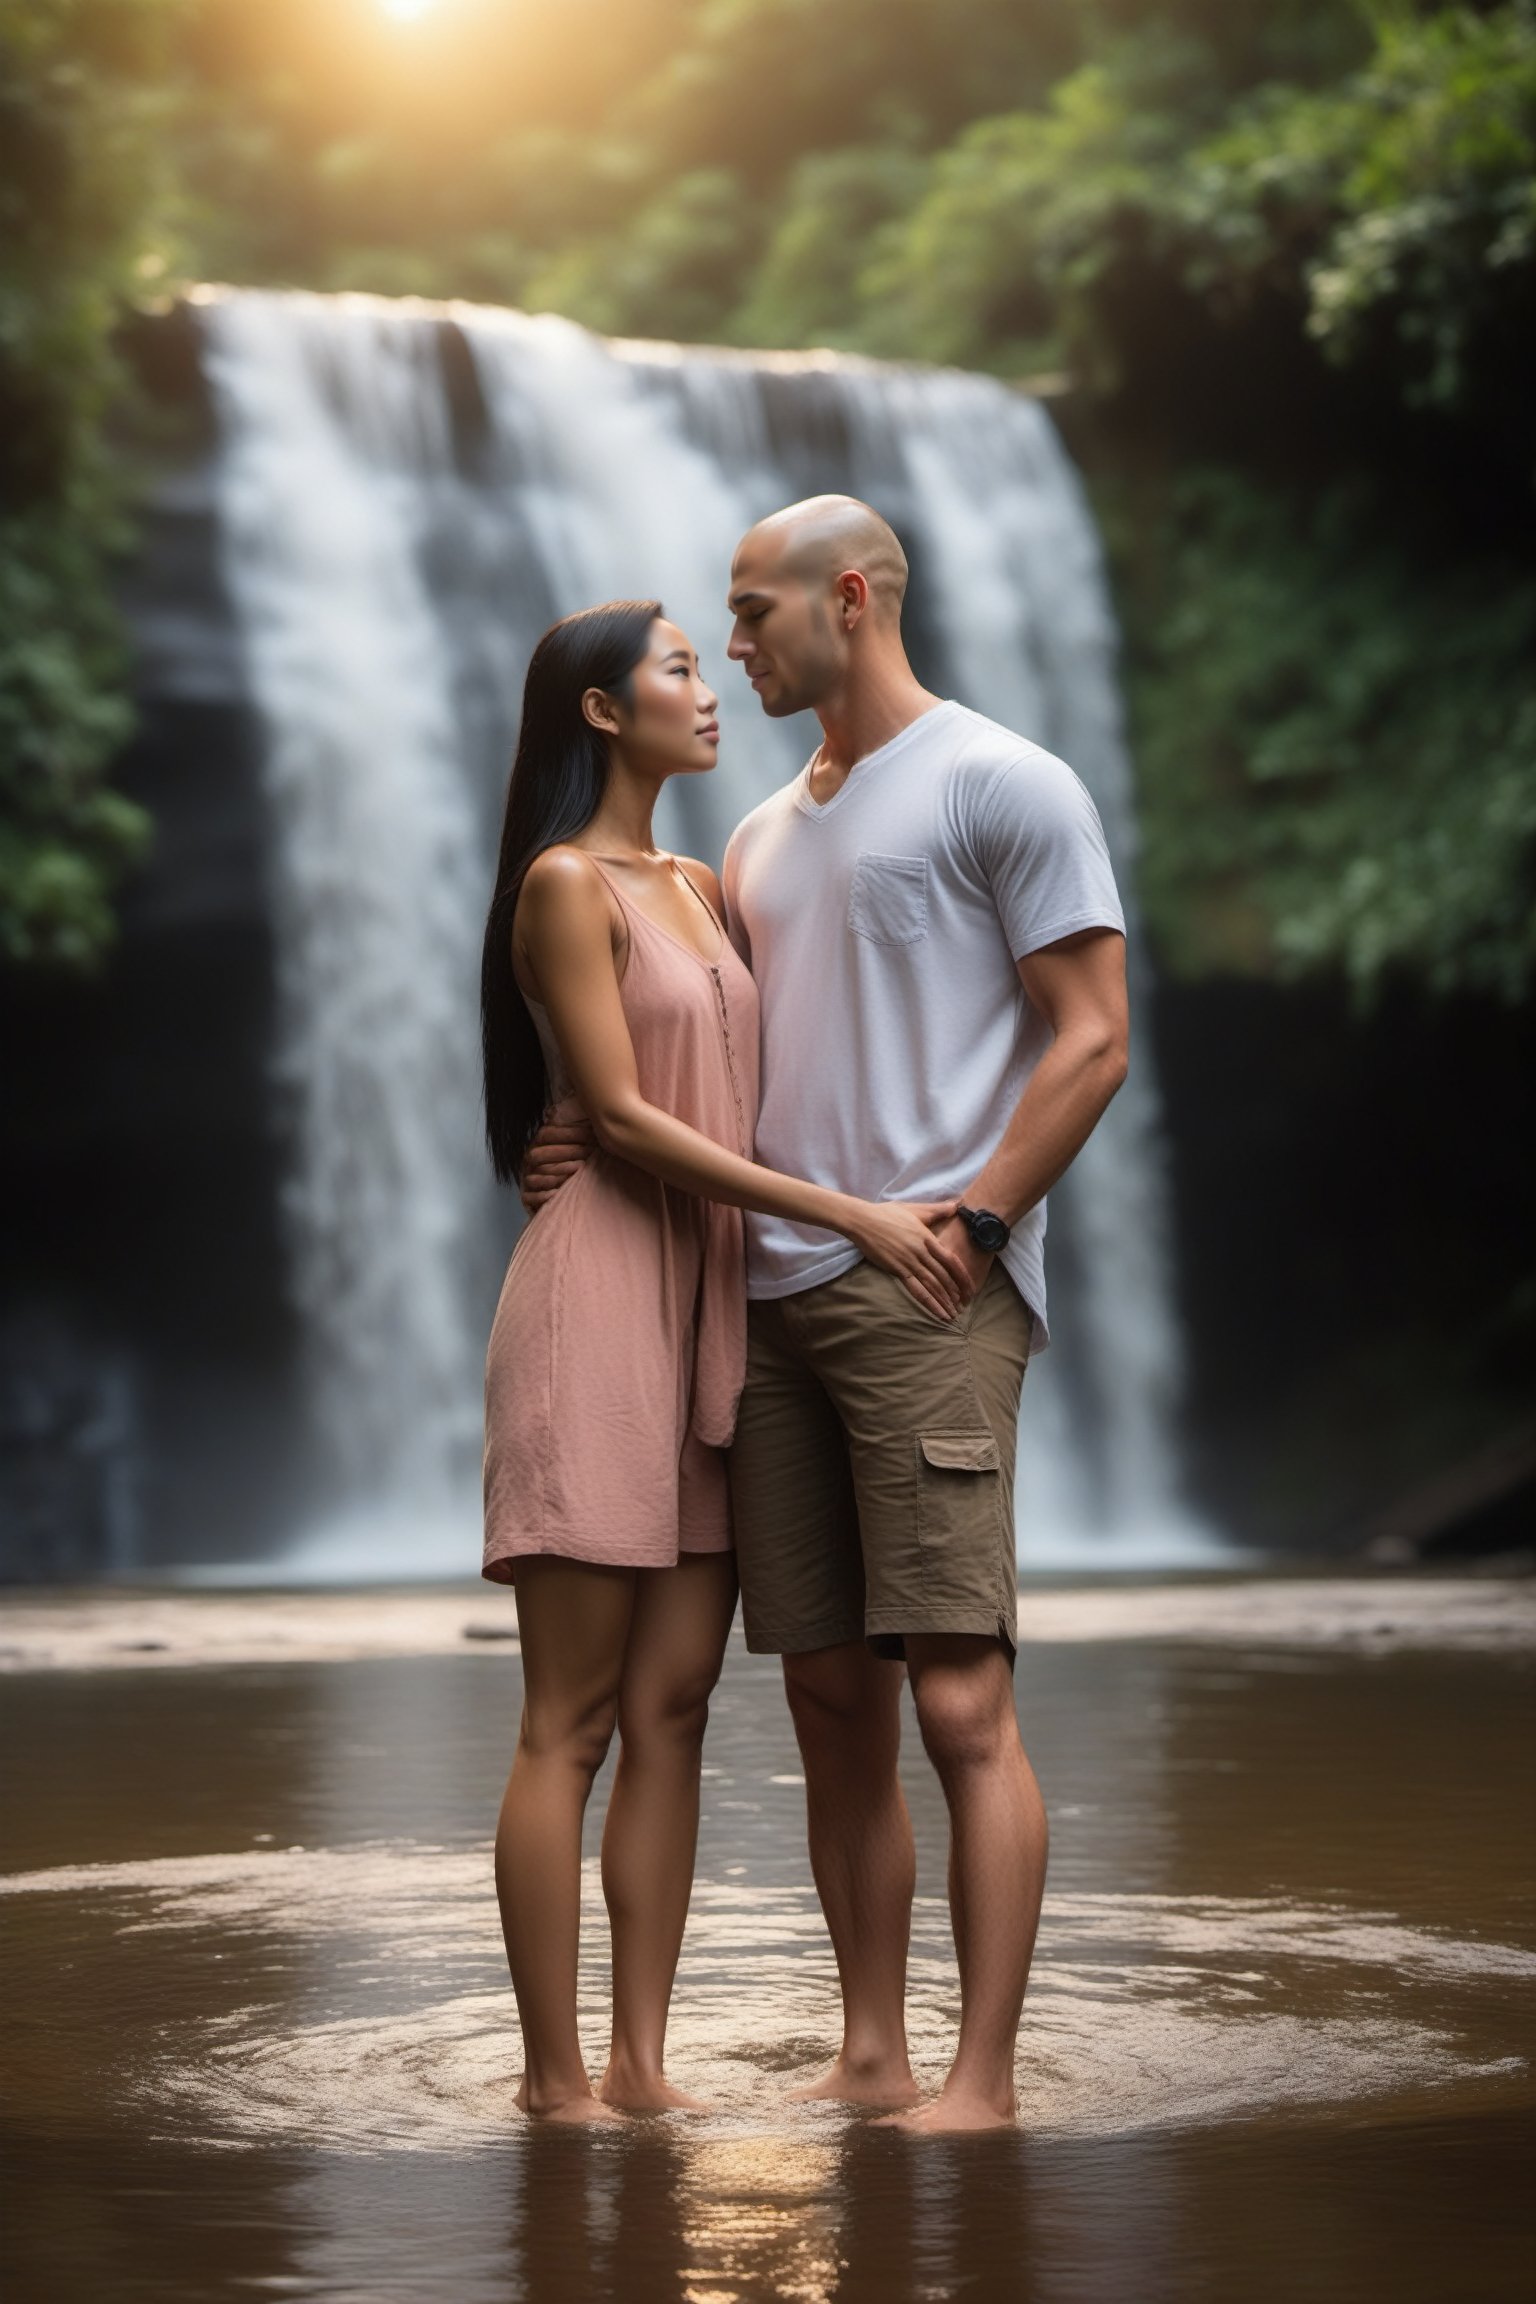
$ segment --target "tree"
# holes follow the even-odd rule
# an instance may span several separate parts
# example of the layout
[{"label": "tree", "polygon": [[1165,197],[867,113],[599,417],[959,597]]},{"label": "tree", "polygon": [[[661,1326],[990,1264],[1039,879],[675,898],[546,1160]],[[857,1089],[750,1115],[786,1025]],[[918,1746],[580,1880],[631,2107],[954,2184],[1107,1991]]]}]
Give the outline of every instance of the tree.
[{"label": "tree", "polygon": [[104,454],[100,427],[119,380],[110,340],[125,295],[153,284],[162,261],[153,230],[161,188],[154,134],[168,25],[167,0],[12,0],[0,22],[0,630],[0,952],[13,963],[88,967],[99,961],[113,935],[112,891],[149,837],[146,817],[104,780],[131,727],[127,658],[108,590],[111,557],[124,536],[121,499]]}]

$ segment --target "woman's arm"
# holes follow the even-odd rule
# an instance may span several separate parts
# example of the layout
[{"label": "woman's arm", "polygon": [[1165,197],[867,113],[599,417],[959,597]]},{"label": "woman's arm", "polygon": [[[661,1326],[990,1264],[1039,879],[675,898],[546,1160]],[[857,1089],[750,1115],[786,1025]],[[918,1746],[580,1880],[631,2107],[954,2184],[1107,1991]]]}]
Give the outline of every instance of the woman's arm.
[{"label": "woman's arm", "polygon": [[577,849],[548,849],[528,869],[514,921],[514,943],[548,1013],[568,1073],[602,1148],[673,1185],[719,1202],[843,1234],[872,1260],[898,1273],[926,1307],[948,1314],[962,1299],[953,1257],[939,1247],[929,1226],[949,1212],[898,1203],[871,1203],[787,1176],[737,1155],[643,1098],[615,963],[612,900],[600,872]]}]

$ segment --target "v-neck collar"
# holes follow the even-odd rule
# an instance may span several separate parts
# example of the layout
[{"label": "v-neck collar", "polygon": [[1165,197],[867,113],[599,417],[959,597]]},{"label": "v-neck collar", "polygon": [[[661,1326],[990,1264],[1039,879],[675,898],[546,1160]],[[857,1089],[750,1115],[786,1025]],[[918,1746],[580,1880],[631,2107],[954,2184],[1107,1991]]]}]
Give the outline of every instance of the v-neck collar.
[{"label": "v-neck collar", "polygon": [[841,786],[824,802],[816,801],[810,791],[812,761],[806,763],[794,789],[795,803],[802,813],[815,821],[828,817],[838,808],[856,784],[862,782],[868,771],[886,763],[923,729],[927,728],[939,714],[947,714],[956,709],[954,699],[941,699],[908,723],[883,745],[856,761]]}]

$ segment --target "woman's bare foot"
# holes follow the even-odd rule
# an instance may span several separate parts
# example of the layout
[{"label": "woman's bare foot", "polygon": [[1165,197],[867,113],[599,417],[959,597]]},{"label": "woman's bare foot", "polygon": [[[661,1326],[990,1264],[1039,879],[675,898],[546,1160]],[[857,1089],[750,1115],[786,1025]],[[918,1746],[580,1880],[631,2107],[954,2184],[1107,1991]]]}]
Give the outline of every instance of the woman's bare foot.
[{"label": "woman's bare foot", "polygon": [[1016,2100],[1010,2092],[1005,2102],[971,2090],[945,2088],[935,2100],[889,2115],[874,2124],[916,2135],[977,2133],[1014,2127],[1017,2114]]},{"label": "woman's bare foot", "polygon": [[822,2077],[790,2092],[790,2102],[836,2101],[889,2111],[918,2103],[919,2092],[905,2061],[860,2063],[842,2054]]},{"label": "woman's bare foot", "polygon": [[541,2099],[535,2104],[531,2099],[526,2074],[517,2089],[515,2101],[518,2109],[542,2121],[569,2124],[597,2122],[612,2123],[621,2115],[588,2089],[563,2096]]},{"label": "woman's bare foot", "polygon": [[597,2094],[606,2104],[625,2111],[672,2110],[702,2112],[713,2109],[707,2101],[691,2095],[670,2083],[662,2073],[644,2073],[610,2065],[598,2087]]}]

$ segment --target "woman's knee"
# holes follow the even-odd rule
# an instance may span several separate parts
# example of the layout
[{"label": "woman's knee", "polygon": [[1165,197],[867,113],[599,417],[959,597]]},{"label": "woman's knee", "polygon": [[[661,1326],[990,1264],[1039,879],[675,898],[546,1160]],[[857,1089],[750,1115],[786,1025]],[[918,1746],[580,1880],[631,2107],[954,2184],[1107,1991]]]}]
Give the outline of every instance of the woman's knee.
[{"label": "woman's knee", "polygon": [[626,1687],[619,1693],[618,1726],[622,1749],[640,1759],[655,1753],[696,1757],[703,1744],[716,1674],[701,1672],[667,1684]]},{"label": "woman's knee", "polygon": [[611,1691],[581,1703],[525,1702],[521,1733],[522,1748],[534,1759],[561,1761],[590,1778],[595,1777],[609,1750],[617,1719],[618,1701]]}]

